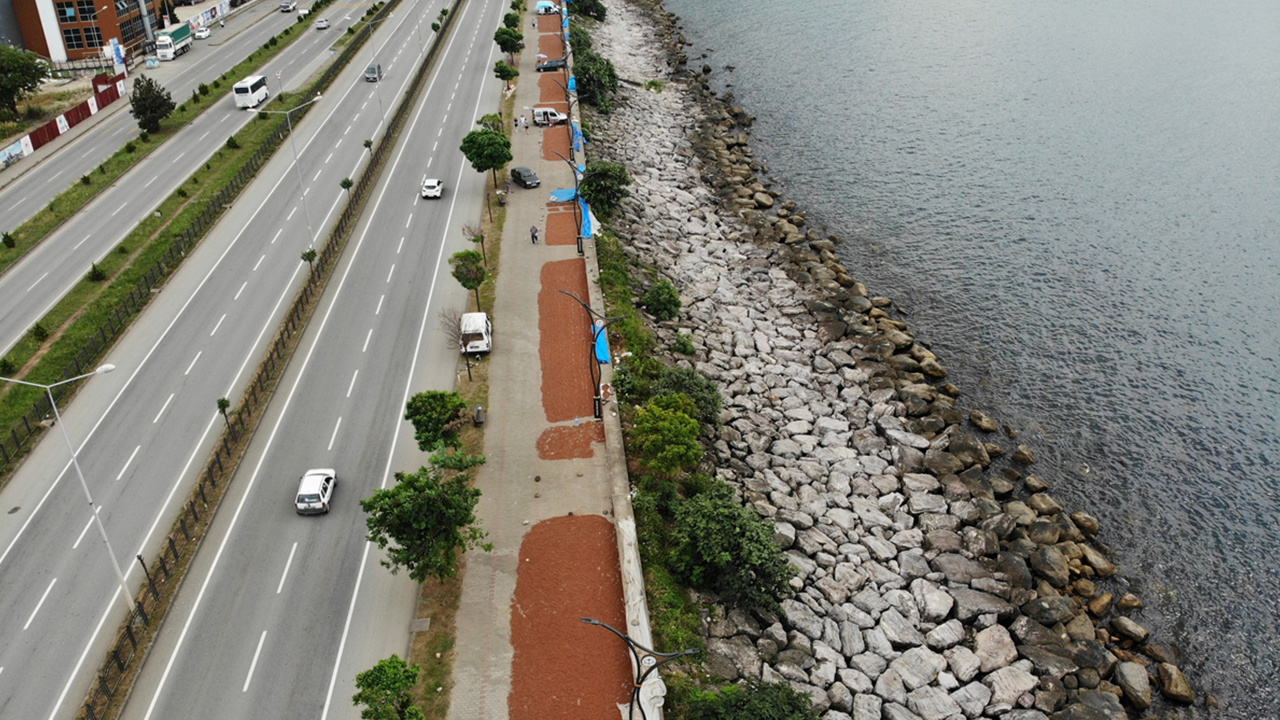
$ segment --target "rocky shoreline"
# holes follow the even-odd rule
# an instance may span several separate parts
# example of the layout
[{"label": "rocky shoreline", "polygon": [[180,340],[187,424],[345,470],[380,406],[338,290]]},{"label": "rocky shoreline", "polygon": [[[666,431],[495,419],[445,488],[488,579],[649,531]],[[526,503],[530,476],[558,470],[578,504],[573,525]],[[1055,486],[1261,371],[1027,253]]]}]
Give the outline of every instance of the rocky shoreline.
[{"label": "rocky shoreline", "polygon": [[771,190],[746,140],[751,117],[710,90],[708,66],[692,67],[675,19],[652,0],[618,0],[593,35],[624,81],[618,106],[610,116],[594,117],[590,157],[624,163],[636,182],[614,225],[628,253],[675,283],[685,304],[680,319],[656,325],[660,344],[670,346],[679,331],[692,335],[697,354],[671,358],[718,382],[724,399],[721,428],[711,441],[718,476],[738,488],[744,502],[773,521],[796,575],[781,615],[733,610],[708,621],[708,669],[728,681],[743,678],[784,681],[810,696],[825,720],[947,720],[985,716],[1013,720],[1084,720],[1144,717],[1156,702],[1174,708],[1197,699],[1177,664],[1177,653],[1124,614],[1142,605],[1132,594],[1117,598],[1098,586],[1118,571],[1096,539],[1098,521],[1084,512],[1068,512],[1049,492],[1049,483],[1033,474],[1034,453],[979,410],[963,411],[943,364],[894,314],[891,299],[871,296],[834,255],[838,240],[807,229],[803,212]]}]

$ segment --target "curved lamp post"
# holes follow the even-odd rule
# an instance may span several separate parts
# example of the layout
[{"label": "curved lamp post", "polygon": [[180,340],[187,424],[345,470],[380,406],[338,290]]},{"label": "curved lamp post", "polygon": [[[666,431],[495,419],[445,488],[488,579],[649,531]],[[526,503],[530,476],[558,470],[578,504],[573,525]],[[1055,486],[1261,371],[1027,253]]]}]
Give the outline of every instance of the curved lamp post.
[{"label": "curved lamp post", "polygon": [[55,423],[59,428],[69,451],[72,462],[91,512],[91,516],[99,530],[110,558],[125,600],[131,612],[135,609],[133,598],[127,587],[124,575],[109,541],[105,528],[99,516],[86,481],[80,467],[75,449],[63,424],[52,392],[52,388],[96,375],[108,373],[116,368],[111,364],[104,364],[92,372],[47,385],[13,378],[0,377],[0,382],[10,382],[44,389],[47,395],[55,416]]},{"label": "curved lamp post", "polygon": [[313,99],[289,110],[259,110],[258,113],[273,114],[285,114],[289,130],[289,137],[294,160],[293,164],[298,176],[300,197],[304,208],[304,217],[307,223],[309,248],[315,248],[314,232],[309,214],[309,209],[305,197],[306,187],[300,170],[291,119],[291,114],[295,111],[321,100],[322,96],[317,94]]},{"label": "curved lamp post", "polygon": [[[580,622],[602,627],[612,632],[624,641],[633,657],[636,676],[634,680],[627,716],[628,720],[633,720],[635,710],[642,686],[653,672],[666,663],[681,657],[699,654],[698,649],[687,649],[672,653],[661,653],[645,647],[611,626],[596,619],[583,617]],[[642,703],[640,703],[640,715],[643,720],[648,720]]]},{"label": "curved lamp post", "polygon": [[[373,27],[392,18],[395,13],[390,13],[385,17],[368,23],[370,38],[370,46],[373,52],[371,65],[377,65],[377,52],[372,41]],[[378,128],[381,128],[385,117],[385,111],[381,95],[381,74],[380,72],[376,84],[376,92],[378,99],[380,111],[379,127],[374,130],[375,134]]]},{"label": "curved lamp post", "polygon": [[586,303],[571,292],[562,289],[558,291],[572,298],[580,304],[592,320],[592,340],[589,358],[589,372],[593,386],[593,417],[600,420],[603,416],[603,401],[600,391],[599,363],[596,354],[596,350],[600,335],[615,321],[620,320],[623,316],[609,318],[597,312]]}]

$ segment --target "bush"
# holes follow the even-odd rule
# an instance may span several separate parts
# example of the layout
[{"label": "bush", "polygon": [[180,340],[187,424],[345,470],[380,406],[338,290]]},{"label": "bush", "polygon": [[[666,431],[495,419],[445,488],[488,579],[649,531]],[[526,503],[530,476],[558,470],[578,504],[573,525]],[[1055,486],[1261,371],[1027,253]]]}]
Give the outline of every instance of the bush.
[{"label": "bush", "polygon": [[43,343],[49,336],[49,331],[40,323],[36,323],[29,331],[32,338],[36,340],[39,343]]},{"label": "bush", "polygon": [[140,142],[146,143],[150,141],[150,135],[147,131],[143,131],[139,133],[138,138]]},{"label": "bush", "polygon": [[[199,95],[206,96],[210,94],[210,90],[209,85],[204,83],[200,83],[197,88]],[[215,86],[219,82],[215,79]]]},{"label": "bush", "polygon": [[671,320],[678,316],[681,308],[681,302],[678,292],[672,283],[666,280],[662,280],[651,287],[642,297],[640,303],[658,320]]},{"label": "bush", "polygon": [[767,683],[756,680],[749,680],[743,685],[731,685],[716,692],[694,691],[688,699],[687,720],[817,720],[818,716],[809,697],[795,690],[787,683]]},{"label": "bush", "polygon": [[241,148],[234,135],[229,136],[226,142],[226,147],[233,150]]},{"label": "bush", "polygon": [[0,236],[0,240],[6,248],[14,248],[16,245],[16,240],[12,234],[8,232],[4,232]]},{"label": "bush", "polygon": [[178,196],[185,199],[189,196],[186,190],[182,188],[178,188],[176,192]]},{"label": "bush", "polygon": [[136,146],[134,142],[128,141],[124,147],[125,152],[130,154],[136,152]]},{"label": "bush", "polygon": [[651,357],[634,355],[615,369],[612,385],[620,401],[634,405],[645,404],[652,395],[652,386],[665,373],[665,367],[657,360]]},{"label": "bush", "polygon": [[693,587],[715,593],[725,602],[732,605],[744,604],[769,610],[778,610],[778,599],[787,592],[790,573],[785,557],[777,543],[772,525],[735,500],[730,487],[717,482],[700,494],[681,503],[677,511],[674,532],[676,547],[672,555],[672,568],[680,578]]},{"label": "bush", "polygon": [[631,435],[632,442],[639,452],[641,463],[651,471],[664,476],[671,477],[695,468],[702,459],[704,452],[698,440],[700,430],[697,421],[681,410],[694,408],[692,401],[684,397],[686,405],[674,396],[651,402],[637,411]]},{"label": "bush", "polygon": [[676,394],[681,394],[690,398],[699,409],[694,417],[700,422],[710,427],[718,427],[722,400],[715,382],[706,378],[692,368],[677,368],[666,370],[651,384],[649,389],[653,397]]},{"label": "bush", "polygon": [[692,340],[692,336],[686,333],[680,332],[676,337],[672,344],[672,351],[679,354],[688,355],[693,355],[697,352]]},{"label": "bush", "polygon": [[91,263],[91,267],[86,276],[86,279],[93,282],[100,282],[106,279],[107,275],[96,263]]},{"label": "bush", "polygon": [[83,185],[89,185],[92,183],[92,179],[89,175],[85,175],[80,178],[80,183]]},{"label": "bush", "polygon": [[13,362],[7,358],[0,358],[0,375],[11,376],[16,372],[16,367]]}]

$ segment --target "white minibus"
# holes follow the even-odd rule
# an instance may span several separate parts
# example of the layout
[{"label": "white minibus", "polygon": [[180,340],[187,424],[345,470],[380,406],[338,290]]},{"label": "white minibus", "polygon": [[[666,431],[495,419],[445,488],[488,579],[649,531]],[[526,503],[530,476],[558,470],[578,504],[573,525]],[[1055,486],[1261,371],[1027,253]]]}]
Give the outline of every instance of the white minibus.
[{"label": "white minibus", "polygon": [[236,107],[252,108],[264,101],[268,96],[267,82],[264,76],[250,76],[232,86]]}]

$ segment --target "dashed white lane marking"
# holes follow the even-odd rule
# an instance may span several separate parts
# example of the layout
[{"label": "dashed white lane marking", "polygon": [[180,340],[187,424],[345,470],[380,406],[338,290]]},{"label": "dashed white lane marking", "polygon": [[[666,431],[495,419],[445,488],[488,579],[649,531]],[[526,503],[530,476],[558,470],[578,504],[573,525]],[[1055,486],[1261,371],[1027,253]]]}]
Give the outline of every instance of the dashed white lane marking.
[{"label": "dashed white lane marking", "polygon": [[23,627],[24,632],[29,627],[52,589],[58,578],[53,578]]},{"label": "dashed white lane marking", "polygon": [[294,542],[292,546],[277,588],[276,594],[280,594],[286,579],[297,548],[297,542]]},{"label": "dashed white lane marking", "polygon": [[137,445],[130,455],[126,462],[117,476],[116,479],[118,482],[122,478],[127,469],[130,465],[140,449],[141,445]]},{"label": "dashed white lane marking", "polygon": [[170,395],[153,421],[153,424],[156,424],[163,415],[176,393],[171,393]]},{"label": "dashed white lane marking", "polygon": [[258,660],[267,634],[265,629],[261,636],[253,657],[244,685],[241,692],[247,692]]},{"label": "dashed white lane marking", "polygon": [[188,375],[193,368],[200,357],[203,351],[198,351],[184,373],[184,376]]}]

